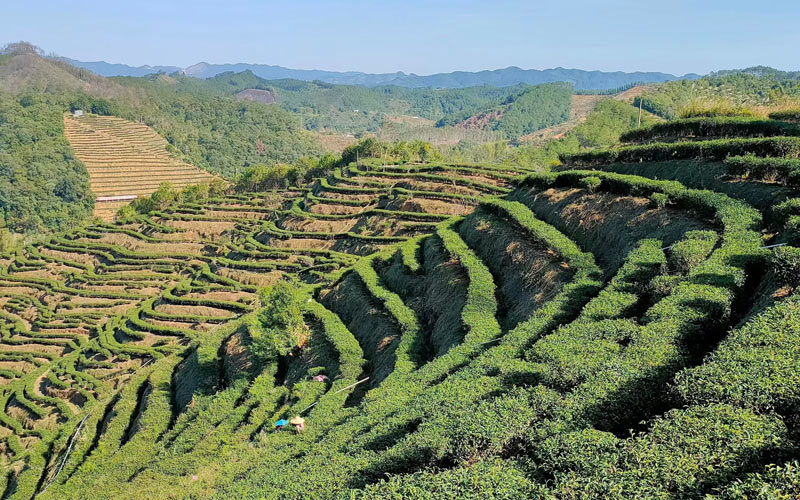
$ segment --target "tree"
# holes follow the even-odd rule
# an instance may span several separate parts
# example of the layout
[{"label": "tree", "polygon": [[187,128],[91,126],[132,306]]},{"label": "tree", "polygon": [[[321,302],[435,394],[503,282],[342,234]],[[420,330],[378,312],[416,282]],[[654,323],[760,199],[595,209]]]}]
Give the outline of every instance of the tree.
[{"label": "tree", "polygon": [[54,189],[54,194],[64,201],[69,203],[78,201],[80,196],[80,192],[72,178],[60,178]]},{"label": "tree", "polygon": [[441,153],[436,149],[428,142],[420,142],[417,149],[417,153],[421,162],[437,161],[442,159]]},{"label": "tree", "polygon": [[209,185],[205,183],[200,184],[190,185],[184,188],[182,194],[182,198],[184,202],[193,203],[200,203],[208,200],[209,196]]},{"label": "tree", "polygon": [[10,232],[5,228],[0,228],[0,255],[13,253],[20,245],[20,238],[16,236]]},{"label": "tree", "polygon": [[264,288],[260,293],[261,302],[263,306],[255,321],[250,324],[248,329],[251,340],[250,351],[265,362],[274,361],[280,356],[285,356],[294,349],[303,345],[308,337],[308,329],[304,321],[302,310],[302,305],[305,297],[297,288],[285,281],[279,281],[273,286]]}]

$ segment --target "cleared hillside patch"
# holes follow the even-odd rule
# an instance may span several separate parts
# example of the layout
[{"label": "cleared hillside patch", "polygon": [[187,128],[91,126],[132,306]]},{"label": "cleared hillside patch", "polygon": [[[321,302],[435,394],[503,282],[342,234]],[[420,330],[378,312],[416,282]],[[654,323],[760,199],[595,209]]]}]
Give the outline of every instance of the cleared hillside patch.
[{"label": "cleared hillside patch", "polygon": [[86,166],[89,173],[90,188],[96,197],[95,214],[109,221],[121,206],[137,197],[152,194],[164,181],[178,188],[214,179],[213,175],[175,158],[167,150],[168,143],[153,130],[145,125],[114,117],[85,114],[78,118],[67,114],[64,118],[65,134],[77,156]]}]

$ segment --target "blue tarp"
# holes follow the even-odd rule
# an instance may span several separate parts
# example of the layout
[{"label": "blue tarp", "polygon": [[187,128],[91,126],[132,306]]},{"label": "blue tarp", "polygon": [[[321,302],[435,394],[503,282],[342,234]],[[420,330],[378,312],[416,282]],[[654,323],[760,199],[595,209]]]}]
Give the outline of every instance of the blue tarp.
[{"label": "blue tarp", "polygon": [[289,423],[287,420],[283,419],[276,421],[275,423],[275,427],[280,427],[288,425]]}]

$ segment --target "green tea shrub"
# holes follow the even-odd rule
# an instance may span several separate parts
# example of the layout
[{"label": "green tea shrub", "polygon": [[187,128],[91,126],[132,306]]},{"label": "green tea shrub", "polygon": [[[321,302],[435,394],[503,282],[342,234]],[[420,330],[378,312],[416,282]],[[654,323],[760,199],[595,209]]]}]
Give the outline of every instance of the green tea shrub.
[{"label": "green tea shrub", "polygon": [[600,186],[602,182],[601,178],[595,177],[586,177],[580,180],[580,185],[590,193],[594,193]]},{"label": "green tea shrub", "polygon": [[794,109],[790,109],[788,110],[778,111],[770,113],[769,116],[770,119],[791,122],[800,122],[800,110]]},{"label": "green tea shrub", "polygon": [[294,286],[284,281],[279,281],[275,285],[265,288],[259,293],[263,307],[256,317],[248,326],[248,331],[251,341],[249,349],[257,356],[264,361],[273,361],[280,357],[288,354],[297,347],[303,345],[308,335],[308,330],[303,317],[303,306],[306,296]]},{"label": "green tea shrub", "polygon": [[666,207],[669,201],[669,196],[663,193],[652,193],[649,197],[650,202],[650,206],[657,209],[662,210]]},{"label": "green tea shrub", "polygon": [[719,346],[702,365],[682,372],[676,378],[676,388],[681,397],[690,404],[726,403],[763,412],[776,411],[784,415],[791,415],[800,410],[800,330],[797,323],[800,316],[800,295],[795,294],[765,310],[726,337]]},{"label": "green tea shrub", "polygon": [[793,287],[800,287],[800,248],[788,246],[775,248],[772,255],[772,265],[776,275],[782,282]]},{"label": "green tea shrub", "polygon": [[628,131],[620,137],[620,142],[639,143],[659,141],[669,141],[712,138],[794,136],[800,135],[800,126],[768,120],[762,120],[744,117],[696,117],[687,119],[670,121],[654,124],[649,127]]}]

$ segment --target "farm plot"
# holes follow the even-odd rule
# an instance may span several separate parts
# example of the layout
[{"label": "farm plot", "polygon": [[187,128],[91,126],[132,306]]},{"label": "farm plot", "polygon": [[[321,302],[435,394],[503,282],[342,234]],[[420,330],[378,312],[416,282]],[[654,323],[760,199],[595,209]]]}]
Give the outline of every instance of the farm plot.
[{"label": "farm plot", "polygon": [[[760,498],[796,497],[800,358],[798,226],[795,141],[738,125],[719,130],[688,122],[631,137],[641,143],[564,159],[558,172],[534,173],[484,165],[351,165],[307,186],[280,193],[228,194],[201,205],[185,204],[145,217],[92,226],[5,258],[0,281],[3,291],[3,413],[7,498],[77,498],[306,498],[337,499],[420,498]],[[290,276],[300,297],[308,338],[289,354],[264,362],[250,353],[247,324],[260,304],[256,281],[270,282]],[[299,415],[306,419],[305,433],[274,430],[274,421]],[[774,193],[769,202],[754,193]],[[203,225],[219,224],[200,236]]]},{"label": "farm plot", "polygon": [[145,125],[110,116],[84,115],[80,117],[65,115],[65,134],[77,156],[86,166],[89,173],[91,190],[97,196],[95,214],[109,221],[122,205],[139,196],[148,195],[155,191],[161,183],[168,182],[178,188],[212,179],[213,175],[175,158],[166,151],[167,142],[154,131]]}]

